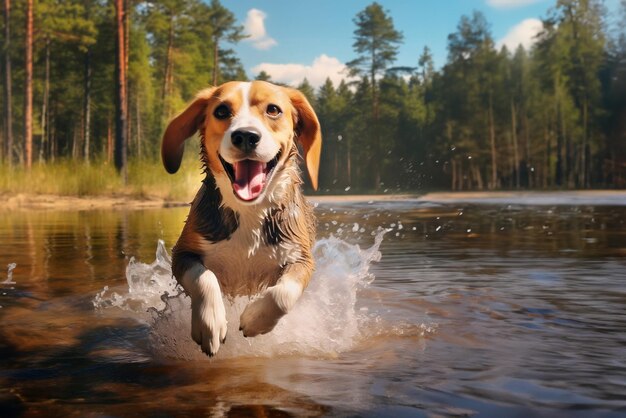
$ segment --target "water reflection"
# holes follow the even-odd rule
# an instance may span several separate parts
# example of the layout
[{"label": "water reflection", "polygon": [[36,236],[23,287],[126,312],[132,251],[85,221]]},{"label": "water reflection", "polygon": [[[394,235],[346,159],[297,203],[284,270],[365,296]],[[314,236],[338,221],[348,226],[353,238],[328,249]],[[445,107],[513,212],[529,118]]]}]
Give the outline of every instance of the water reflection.
[{"label": "water reflection", "polygon": [[165,211],[153,210],[129,211],[88,211],[74,212],[70,211],[52,212],[28,211],[3,214],[0,218],[0,241],[3,267],[10,262],[15,262],[14,280],[19,282],[21,287],[44,299],[98,289],[104,285],[121,280],[120,272],[124,271],[129,255],[146,259],[153,256],[156,240],[163,239],[172,246],[179,234],[187,212],[186,208],[176,208]]}]

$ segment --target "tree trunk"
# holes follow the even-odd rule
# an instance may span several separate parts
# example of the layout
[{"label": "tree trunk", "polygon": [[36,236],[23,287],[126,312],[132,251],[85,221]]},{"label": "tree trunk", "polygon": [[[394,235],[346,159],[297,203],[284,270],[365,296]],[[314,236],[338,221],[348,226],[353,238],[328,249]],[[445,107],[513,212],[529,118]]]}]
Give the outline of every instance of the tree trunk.
[{"label": "tree trunk", "polygon": [[54,162],[55,160],[57,150],[56,147],[56,141],[54,119],[54,114],[51,108],[48,112],[49,118],[48,122],[49,130],[48,128],[49,134],[49,147],[48,158],[50,162]]},{"label": "tree trunk", "polygon": [[519,160],[518,144],[517,131],[517,117],[515,104],[513,100],[511,102],[511,117],[513,149],[514,170],[515,180],[515,187],[520,189],[520,174],[519,169],[520,165]]},{"label": "tree trunk", "polygon": [[173,14],[170,18],[170,22],[167,48],[165,66],[164,78],[163,82],[162,99],[163,109],[162,120],[169,117],[169,108],[167,104],[167,97],[169,93],[172,68],[171,69],[172,63],[171,65],[173,51],[174,29],[174,19]]},{"label": "tree trunk", "polygon": [[[83,155],[84,160],[88,165],[90,162],[90,145],[91,106],[91,89],[92,77],[91,54],[91,48],[88,46],[84,58],[84,83],[83,118],[83,146],[84,144]],[[89,19],[90,15],[90,11],[88,6],[86,6],[86,18]]]},{"label": "tree trunk", "polygon": [[347,160],[346,169],[347,173],[348,185],[352,185],[352,181],[351,160],[351,141],[350,136],[348,136],[347,141]]},{"label": "tree trunk", "polygon": [[583,137],[581,158],[582,180],[582,188],[589,188],[589,179],[587,163],[587,155],[588,133],[588,102],[586,96],[583,103]]},{"label": "tree trunk", "polygon": [[217,86],[218,82],[219,72],[219,51],[218,47],[219,39],[214,39],[213,56],[213,69],[212,82],[213,86]]},{"label": "tree trunk", "polygon": [[563,184],[567,187],[571,187],[571,160],[570,139],[567,133],[567,127],[565,118],[562,114],[561,123],[561,130],[563,139],[564,147],[563,154],[564,152],[563,161]]},{"label": "tree trunk", "polygon": [[380,145],[380,135],[378,127],[379,113],[379,109],[378,96],[376,86],[375,72],[374,65],[376,54],[376,50],[373,48],[371,53],[372,59],[372,66],[370,71],[372,94],[372,110],[373,116],[372,125],[372,131],[374,135],[373,165],[375,190],[380,190],[381,174],[381,169],[380,164],[381,160]]},{"label": "tree trunk", "polygon": [[484,185],[480,168],[477,166],[472,162],[471,166],[472,166],[473,175],[477,183],[477,186],[478,190],[484,190]]},{"label": "tree trunk", "polygon": [[490,187],[492,190],[498,188],[497,167],[497,157],[496,153],[495,132],[492,97],[492,93],[490,91],[489,96],[489,106],[488,110],[489,128],[489,134],[491,154],[491,182]]},{"label": "tree trunk", "polygon": [[551,165],[552,143],[552,138],[550,133],[547,127],[544,127],[544,140],[546,144],[545,161],[543,177],[543,187],[544,189],[551,185],[552,185],[551,172],[552,174]]},{"label": "tree trunk", "polygon": [[332,165],[333,169],[332,179],[337,179],[339,175],[339,160],[340,150],[339,143],[337,143],[333,148],[333,161]]},{"label": "tree trunk", "polygon": [[[532,189],[536,183],[536,180],[534,168],[531,156],[531,148],[530,143],[529,128],[528,117],[525,111],[523,111],[524,116],[522,120],[523,122],[523,127],[525,146],[525,159],[526,163],[528,180],[527,187],[530,189]],[[537,165],[537,169],[539,168]]]},{"label": "tree trunk", "polygon": [[125,40],[124,13],[124,0],[116,0],[116,58],[115,62],[116,76],[116,116],[115,120],[116,124],[115,141],[115,167],[122,175],[125,185],[127,181],[127,140],[126,136],[127,132],[127,120],[126,73]]},{"label": "tree trunk", "polygon": [[460,191],[464,190],[465,186],[465,183],[466,175],[464,172],[464,166],[463,159],[459,158],[458,162],[457,183],[456,191]]},{"label": "tree trunk", "polygon": [[41,163],[43,160],[48,138],[48,122],[49,120],[48,115],[50,83],[50,38],[46,36],[45,43],[45,66],[44,87],[42,108],[41,121],[42,134],[41,135],[41,144],[39,152],[39,162]]},{"label": "tree trunk", "polygon": [[74,129],[72,131],[72,142],[71,155],[74,160],[78,159],[79,153],[80,143],[79,145],[80,138],[80,134],[82,130],[79,124],[79,126],[74,125]]},{"label": "tree trunk", "polygon": [[84,147],[83,154],[84,161],[89,165],[90,157],[90,123],[91,115],[90,111],[91,105],[91,79],[92,75],[91,58],[91,50],[89,47],[85,53],[84,70],[84,83],[83,124]]},{"label": "tree trunk", "polygon": [[124,63],[125,71],[125,80],[126,84],[125,89],[126,93],[125,104],[125,114],[127,119],[126,124],[126,152],[128,155],[132,134],[132,114],[130,108],[130,81],[128,76],[129,66],[130,42],[130,17],[131,9],[130,4],[131,0],[124,0],[124,13],[123,17],[124,21],[124,55],[125,59]]},{"label": "tree trunk", "polygon": [[12,90],[10,44],[10,0],[4,0],[5,36],[5,43],[4,47],[5,59],[5,116],[5,154],[7,163],[9,167],[13,165],[13,145],[12,114]]},{"label": "tree trunk", "polygon": [[33,40],[33,0],[27,0],[26,11],[25,58],[25,87],[24,110],[24,138],[25,166],[30,171],[32,164],[32,106],[33,84],[33,64],[32,60]]},{"label": "tree trunk", "polygon": [[557,99],[557,107],[555,124],[555,128],[557,137],[556,146],[556,162],[554,182],[555,186],[561,186],[563,182],[563,161],[562,157],[563,139],[562,125],[560,123],[562,118],[561,111],[560,107],[558,103],[558,96]]},{"label": "tree trunk", "polygon": [[456,191],[457,179],[457,163],[455,159],[451,159],[451,171],[452,169],[451,178],[451,187],[452,191]]},{"label": "tree trunk", "polygon": [[141,149],[142,141],[141,118],[141,112],[140,105],[141,101],[139,97],[136,97],[135,105],[136,109],[136,154],[138,158],[141,158],[141,154],[142,150]]},{"label": "tree trunk", "polygon": [[107,120],[107,138],[106,149],[107,163],[111,163],[111,162],[113,158],[113,140],[112,127],[112,123],[110,115],[109,116]]}]

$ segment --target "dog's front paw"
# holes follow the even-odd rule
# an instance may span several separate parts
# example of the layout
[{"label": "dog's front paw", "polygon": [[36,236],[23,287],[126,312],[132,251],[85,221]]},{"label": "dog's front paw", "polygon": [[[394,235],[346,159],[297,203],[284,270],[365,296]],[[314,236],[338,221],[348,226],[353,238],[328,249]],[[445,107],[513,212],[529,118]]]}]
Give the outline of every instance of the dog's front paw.
[{"label": "dog's front paw", "polygon": [[278,322],[281,317],[286,314],[277,304],[273,296],[270,292],[266,292],[263,296],[248,305],[240,317],[240,329],[243,333],[244,337],[253,337],[260,334],[264,334],[272,330]]},{"label": "dog's front paw", "polygon": [[219,303],[211,304],[204,301],[195,306],[192,302],[192,338],[201,348],[204,353],[210,356],[216,355],[220,347],[220,343],[224,343],[227,331],[227,324],[224,305],[220,299]]}]

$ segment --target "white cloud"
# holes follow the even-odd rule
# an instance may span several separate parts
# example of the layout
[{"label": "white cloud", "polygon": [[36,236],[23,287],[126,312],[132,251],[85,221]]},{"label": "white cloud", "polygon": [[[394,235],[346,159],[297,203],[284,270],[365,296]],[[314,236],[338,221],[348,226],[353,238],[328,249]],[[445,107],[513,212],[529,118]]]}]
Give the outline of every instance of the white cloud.
[{"label": "white cloud", "polygon": [[312,86],[317,88],[324,84],[325,80],[329,77],[336,87],[341,80],[347,78],[346,65],[334,57],[330,57],[325,54],[322,54],[314,59],[312,65],[294,64],[296,63],[282,64],[262,63],[251,69],[254,74],[264,71],[270,75],[273,81],[284,83],[292,86],[296,86],[301,83],[305,77]]},{"label": "white cloud", "polygon": [[510,29],[506,35],[496,43],[499,50],[503,45],[506,46],[509,51],[514,52],[520,44],[524,46],[524,48],[528,50],[536,41],[536,35],[542,30],[543,26],[542,22],[538,19],[534,18],[530,18],[524,20]]},{"label": "white cloud", "polygon": [[502,8],[500,9],[513,8],[522,7],[539,2],[544,0],[487,0],[487,4],[495,8]]},{"label": "white cloud", "polygon": [[267,34],[264,22],[267,16],[263,11],[253,8],[248,11],[246,20],[244,24],[244,31],[249,37],[245,39],[252,43],[253,47],[262,50],[266,50],[276,45],[278,43],[274,39]]}]

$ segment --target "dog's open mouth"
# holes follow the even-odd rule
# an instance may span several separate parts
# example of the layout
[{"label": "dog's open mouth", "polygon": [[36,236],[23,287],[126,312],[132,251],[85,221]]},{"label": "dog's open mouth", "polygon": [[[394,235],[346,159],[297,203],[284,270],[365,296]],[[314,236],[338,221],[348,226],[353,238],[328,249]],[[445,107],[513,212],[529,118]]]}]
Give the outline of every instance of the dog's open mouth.
[{"label": "dog's open mouth", "polygon": [[251,201],[256,199],[263,191],[270,179],[274,169],[277,165],[280,157],[280,151],[273,159],[266,163],[259,161],[246,159],[231,164],[226,161],[220,156],[219,157],[222,164],[232,183],[234,194],[243,201]]}]

